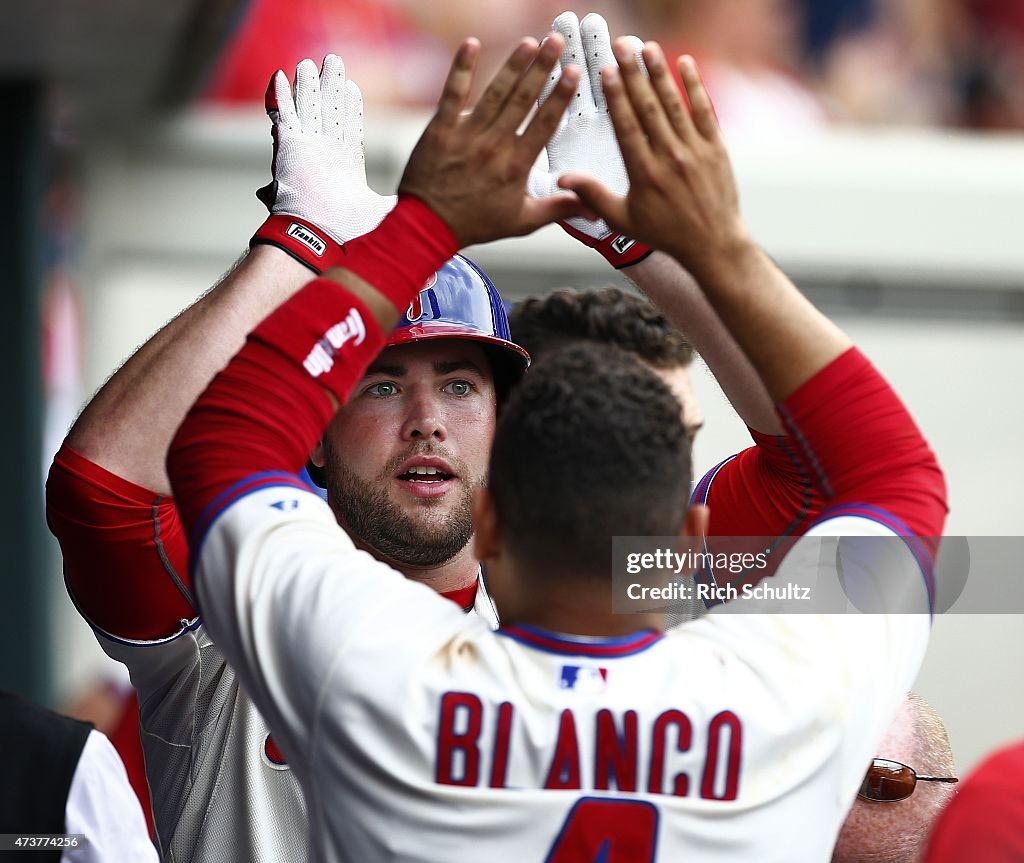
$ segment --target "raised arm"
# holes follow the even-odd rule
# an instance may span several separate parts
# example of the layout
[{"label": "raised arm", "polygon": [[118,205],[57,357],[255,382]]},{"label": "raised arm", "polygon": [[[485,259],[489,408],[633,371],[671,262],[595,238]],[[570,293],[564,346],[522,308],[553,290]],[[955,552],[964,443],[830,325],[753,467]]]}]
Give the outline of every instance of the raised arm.
[{"label": "raised arm", "polygon": [[[627,195],[617,194],[593,177],[575,173],[562,176],[560,186],[574,190],[612,226],[668,253],[693,274],[713,309],[749,359],[773,401],[779,401],[851,346],[850,340],[810,304],[752,240],[740,216],[735,181],[711,106],[692,60],[683,60],[680,67],[691,109],[686,110],[657,43],[647,43],[642,54],[651,79],[636,66],[630,42],[622,38],[614,44],[618,66],[606,66],[603,71],[604,90],[630,181]],[[786,352],[776,350],[777,344],[787,344]]]},{"label": "raised arm", "polygon": [[723,324],[692,275],[675,258],[655,250],[649,257],[623,271],[625,276],[659,307],[680,331],[684,333],[710,370],[736,412],[749,428],[764,435],[783,435],[784,429],[774,410],[772,401],[758,375],[737,343]]},{"label": "raised arm", "polygon": [[[678,261],[612,228],[606,221],[575,218],[561,224],[568,234],[596,250],[662,309],[671,322],[685,335],[709,367],[736,411],[749,427],[764,434],[777,435],[784,433],[770,399],[755,371],[700,290],[695,280]],[[618,194],[624,194],[630,185],[604,94],[601,71],[607,65],[615,63],[607,24],[602,16],[592,12],[579,21],[573,12],[565,12],[556,18],[552,28],[563,35],[567,46],[561,63],[583,63],[586,69],[571,107],[547,147],[548,171],[534,170],[529,183],[534,194],[549,194],[558,188],[558,178],[568,172],[589,172]],[[622,39],[635,56],[630,63],[638,58],[643,44],[636,36]]]},{"label": "raised arm", "polygon": [[[666,251],[693,273],[712,307],[746,355],[800,445],[801,457],[830,503],[859,502],[889,506],[917,536],[938,536],[945,516],[945,491],[936,461],[904,407],[886,383],[853,348],[850,339],[810,303],[752,240],[740,215],[735,181],[714,113],[692,58],[681,58],[679,68],[690,107],[687,111],[659,46],[649,42],[643,50],[650,80],[635,66],[630,45],[622,39],[615,44],[618,67],[606,67],[603,73],[605,92],[631,182],[627,196],[617,195],[591,176],[564,175],[561,186],[572,189],[616,229]],[[848,402],[866,410],[861,420],[856,410],[836,411],[836,394],[843,385],[851,389]],[[809,423],[816,429],[813,442],[802,432]],[[822,393],[831,394],[830,403],[823,404]]]},{"label": "raised arm", "polygon": [[171,493],[165,467],[166,453],[172,437],[190,405],[214,375],[240,347],[247,332],[271,310],[309,280],[310,270],[276,248],[260,245],[252,248],[222,281],[148,340],[105,384],[86,407],[67,436],[66,446],[109,471],[164,496]]},{"label": "raised arm", "polygon": [[152,337],[101,388],[74,425],[53,464],[47,486],[48,524],[61,543],[67,584],[81,612],[100,629],[116,636],[148,640],[172,635],[197,614],[187,572],[187,549],[165,468],[168,447],[189,406],[237,350],[256,323],[342,254],[341,244],[374,228],[394,204],[394,198],[377,195],[366,185],[362,141],[362,99],[357,86],[346,79],[341,59],[327,56],[320,74],[309,59],[298,65],[294,98],[289,78],[278,71],[267,90],[267,105],[274,129],[273,180],[259,194],[271,213],[254,238],[252,248],[226,278]]},{"label": "raised arm", "polygon": [[[362,138],[362,97],[354,82],[346,81],[343,63],[336,55],[327,56],[321,74],[309,59],[298,66],[294,101],[288,77],[278,71],[267,90],[267,107],[274,125],[273,181],[259,193],[272,214],[254,238],[253,248],[223,280],[146,342],[110,379],[88,405],[67,436],[67,445],[88,459],[123,478],[166,496],[170,491],[164,463],[171,438],[189,408],[214,375],[241,346],[248,331],[310,279],[310,269],[320,272],[343,243],[374,228],[393,205],[395,198],[378,196],[366,185]],[[296,230],[288,231],[293,223],[309,228],[305,243]]]}]

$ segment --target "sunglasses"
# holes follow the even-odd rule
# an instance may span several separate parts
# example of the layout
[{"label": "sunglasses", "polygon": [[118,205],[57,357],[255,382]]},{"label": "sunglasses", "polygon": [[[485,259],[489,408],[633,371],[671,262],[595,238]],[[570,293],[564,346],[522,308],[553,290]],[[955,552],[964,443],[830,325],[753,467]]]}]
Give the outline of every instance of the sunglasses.
[{"label": "sunglasses", "polygon": [[957,783],[959,778],[918,775],[912,768],[899,762],[878,758],[874,758],[858,791],[858,796],[874,802],[894,802],[906,799],[913,793],[918,781],[930,781],[948,783]]}]

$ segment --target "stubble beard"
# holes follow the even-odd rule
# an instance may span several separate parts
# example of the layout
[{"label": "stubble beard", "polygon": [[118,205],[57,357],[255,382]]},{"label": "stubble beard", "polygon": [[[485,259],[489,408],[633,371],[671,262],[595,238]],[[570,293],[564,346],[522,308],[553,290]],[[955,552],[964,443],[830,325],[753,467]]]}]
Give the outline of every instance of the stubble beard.
[{"label": "stubble beard", "polygon": [[[472,537],[472,488],[485,485],[484,480],[472,483],[464,482],[456,504],[445,516],[440,498],[426,498],[416,514],[410,514],[389,498],[386,488],[397,469],[410,455],[405,455],[389,464],[376,482],[363,480],[327,451],[326,479],[330,504],[337,519],[357,544],[366,547],[378,557],[382,557],[401,565],[427,568],[439,566],[451,560],[466,547]],[[459,477],[464,479],[469,475],[464,463],[449,458]]]}]

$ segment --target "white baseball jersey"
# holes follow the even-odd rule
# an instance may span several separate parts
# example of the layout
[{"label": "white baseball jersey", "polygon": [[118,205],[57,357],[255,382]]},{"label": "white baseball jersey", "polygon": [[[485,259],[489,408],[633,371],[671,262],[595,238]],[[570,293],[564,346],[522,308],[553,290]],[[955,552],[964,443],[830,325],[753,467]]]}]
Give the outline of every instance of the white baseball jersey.
[{"label": "white baseball jersey", "polygon": [[[257,708],[240,686],[238,676],[212,641],[201,619],[184,621],[180,633],[160,641],[129,641],[95,630],[104,652],[127,666],[138,695],[142,739],[157,835],[165,863],[220,863],[233,860],[248,863],[287,863],[304,859],[309,827],[301,788]],[[460,617],[474,617],[485,629],[498,626],[494,609],[480,579],[473,615],[467,615],[444,599]]]},{"label": "white baseball jersey", "polygon": [[116,863],[127,860],[136,863],[157,863],[157,852],[148,835],[144,815],[128,779],[123,762],[107,737],[94,729],[89,734],[75,770],[68,794],[65,812],[65,829],[68,834],[82,834],[87,838],[85,842],[73,848],[65,848],[61,855],[61,863]]},{"label": "white baseball jersey", "polygon": [[[663,635],[646,631],[622,638],[580,638],[517,626],[495,631],[353,547],[322,500],[291,487],[269,485],[249,492],[223,509],[202,540],[195,579],[206,620],[276,734],[307,795],[313,861],[347,861],[538,861],[826,861],[871,755],[923,657],[929,629],[928,615],[713,614]],[[873,575],[929,606],[923,577],[909,551]],[[893,535],[885,525],[849,515],[819,524],[807,536]],[[804,538],[781,565],[777,578],[814,577],[818,545]]]}]

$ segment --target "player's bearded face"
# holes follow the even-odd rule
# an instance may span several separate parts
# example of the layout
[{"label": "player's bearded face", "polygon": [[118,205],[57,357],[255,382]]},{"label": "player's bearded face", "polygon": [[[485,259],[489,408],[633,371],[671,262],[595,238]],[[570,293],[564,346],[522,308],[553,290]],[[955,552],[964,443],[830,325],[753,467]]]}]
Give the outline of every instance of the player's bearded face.
[{"label": "player's bearded face", "polygon": [[[389,481],[411,453],[392,459],[374,482],[364,480],[333,455],[329,442],[325,441],[327,484],[331,505],[339,521],[356,541],[375,550],[385,557],[398,563],[421,567],[438,566],[452,559],[465,547],[472,537],[472,493],[474,488],[485,484],[486,478],[482,476],[474,481],[465,481],[454,502],[444,507],[422,508],[410,513],[390,497],[387,490]],[[457,469],[458,475],[466,480],[470,477],[470,469],[463,461],[441,451],[420,449],[417,454],[440,454]]]},{"label": "player's bearded face", "polygon": [[314,460],[324,466],[330,503],[339,522],[358,545],[399,566],[429,568],[446,563],[465,550],[472,536],[472,493],[483,485],[494,431],[496,399],[489,359],[480,345],[466,340],[438,339],[391,347],[383,352],[327,430]]}]

